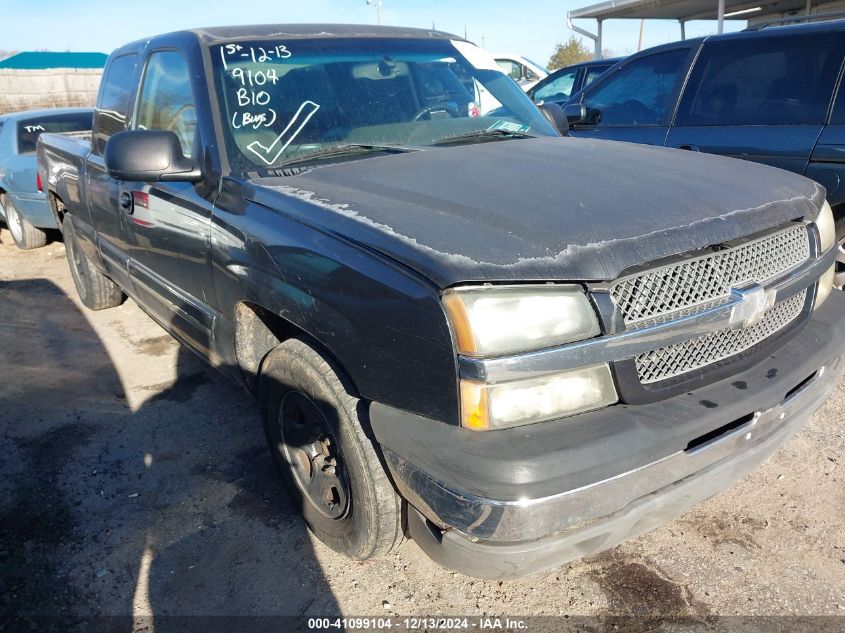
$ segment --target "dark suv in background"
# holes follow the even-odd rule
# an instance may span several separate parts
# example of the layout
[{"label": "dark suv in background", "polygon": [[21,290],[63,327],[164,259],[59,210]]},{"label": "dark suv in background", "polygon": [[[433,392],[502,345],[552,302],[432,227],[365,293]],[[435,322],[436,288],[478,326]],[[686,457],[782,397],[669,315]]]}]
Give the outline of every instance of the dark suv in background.
[{"label": "dark suv in background", "polygon": [[566,104],[570,97],[602,75],[623,58],[619,57],[606,59],[592,60],[571,65],[557,70],[531,88],[527,92],[535,103],[555,103],[562,106]]},{"label": "dark suv in background", "polygon": [[712,153],[761,162],[805,175],[824,185],[835,214],[840,245],[835,285],[841,289],[845,280],[845,182],[845,90],[840,90],[845,52],[845,20],[766,28],[673,43],[643,51],[620,63],[572,98],[566,108],[572,135],[635,142]]}]

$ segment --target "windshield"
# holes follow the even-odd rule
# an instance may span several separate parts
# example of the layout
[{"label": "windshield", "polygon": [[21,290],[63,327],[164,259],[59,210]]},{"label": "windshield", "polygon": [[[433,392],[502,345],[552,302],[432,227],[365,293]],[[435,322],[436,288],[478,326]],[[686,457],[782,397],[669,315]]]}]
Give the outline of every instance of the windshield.
[{"label": "windshield", "polygon": [[18,121],[17,127],[18,145],[18,152],[22,154],[36,151],[37,138],[44,132],[59,133],[90,131],[92,127],[93,112],[75,112],[56,115],[47,115]]},{"label": "windshield", "polygon": [[346,146],[413,147],[450,144],[449,139],[467,143],[529,135],[558,135],[528,97],[499,69],[494,60],[480,49],[465,42],[436,39],[341,38],[281,41],[270,40],[238,41],[210,47],[215,72],[217,95],[224,121],[232,171],[251,171],[272,169],[310,154],[331,155],[330,148]]}]

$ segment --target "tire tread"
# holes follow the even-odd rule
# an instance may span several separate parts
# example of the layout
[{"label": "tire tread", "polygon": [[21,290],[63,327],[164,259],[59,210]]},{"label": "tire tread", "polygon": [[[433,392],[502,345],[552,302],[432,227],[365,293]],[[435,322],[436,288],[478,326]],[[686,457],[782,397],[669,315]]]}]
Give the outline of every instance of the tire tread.
[{"label": "tire tread", "polygon": [[46,231],[32,225],[10,202],[5,194],[2,198],[2,204],[5,211],[8,227],[8,217],[10,207],[13,213],[17,215],[21,224],[22,239],[19,241],[10,229],[13,240],[18,248],[22,250],[30,250],[43,247],[47,244],[47,235]]},{"label": "tire tread", "polygon": [[[113,281],[99,271],[78,243],[73,225],[72,216],[66,215],[64,223],[64,237],[66,245],[66,254],[76,288],[82,303],[90,309],[96,311],[118,306],[123,302],[124,296],[122,289]],[[77,248],[82,260],[81,269],[76,267],[73,257],[73,253]]]},{"label": "tire tread", "polygon": [[[260,390],[263,412],[267,423],[268,413],[264,408],[265,377],[270,373],[275,379],[287,384],[296,384],[295,372],[304,371],[307,380],[320,380],[328,387],[339,410],[339,418],[347,419],[355,441],[343,447],[347,461],[350,450],[355,451],[355,458],[365,465],[371,489],[367,495],[374,505],[367,514],[368,520],[367,530],[374,538],[368,538],[368,549],[353,552],[347,551],[340,552],[360,560],[382,556],[390,551],[401,542],[404,536],[401,519],[401,501],[396,493],[377,452],[375,444],[371,436],[366,418],[359,413],[361,402],[340,369],[308,342],[299,338],[285,340],[267,356],[262,364],[262,386]],[[326,544],[339,551],[337,545],[323,539]]]}]

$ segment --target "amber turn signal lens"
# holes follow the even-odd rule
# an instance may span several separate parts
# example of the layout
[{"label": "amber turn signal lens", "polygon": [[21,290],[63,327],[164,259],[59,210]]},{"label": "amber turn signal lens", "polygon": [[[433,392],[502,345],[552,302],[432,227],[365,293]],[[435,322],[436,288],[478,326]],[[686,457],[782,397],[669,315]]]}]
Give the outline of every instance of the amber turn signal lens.
[{"label": "amber turn signal lens", "polygon": [[461,380],[461,420],[464,427],[476,430],[483,430],[489,428],[488,386],[483,383]]},{"label": "amber turn signal lens", "polygon": [[473,335],[465,303],[459,295],[454,293],[450,293],[443,296],[443,303],[453,328],[459,353],[471,355],[477,353],[475,337]]}]

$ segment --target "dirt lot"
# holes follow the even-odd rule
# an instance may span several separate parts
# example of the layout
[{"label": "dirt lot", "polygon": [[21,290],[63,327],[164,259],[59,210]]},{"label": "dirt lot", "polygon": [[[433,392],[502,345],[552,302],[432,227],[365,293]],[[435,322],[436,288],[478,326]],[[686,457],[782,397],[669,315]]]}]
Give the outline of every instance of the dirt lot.
[{"label": "dirt lot", "polygon": [[[624,629],[653,629],[661,617],[685,618],[674,625],[718,624],[717,615],[840,616],[814,619],[778,618],[729,622],[773,630],[845,630],[845,389],[841,385],[808,426],[762,468],[729,490],[668,525],[624,546],[538,577],[506,583],[473,580],[438,568],[410,541],[383,560],[353,564],[309,537],[272,471],[255,405],[246,393],[179,346],[131,302],[97,314],[83,309],[76,297],[60,242],[30,253],[16,250],[5,230],[0,235],[0,454],[0,614],[116,615],[128,618],[117,630],[162,630],[163,615],[450,615],[570,616],[588,631],[614,625]],[[639,616],[637,620],[575,619],[595,615]]]}]

